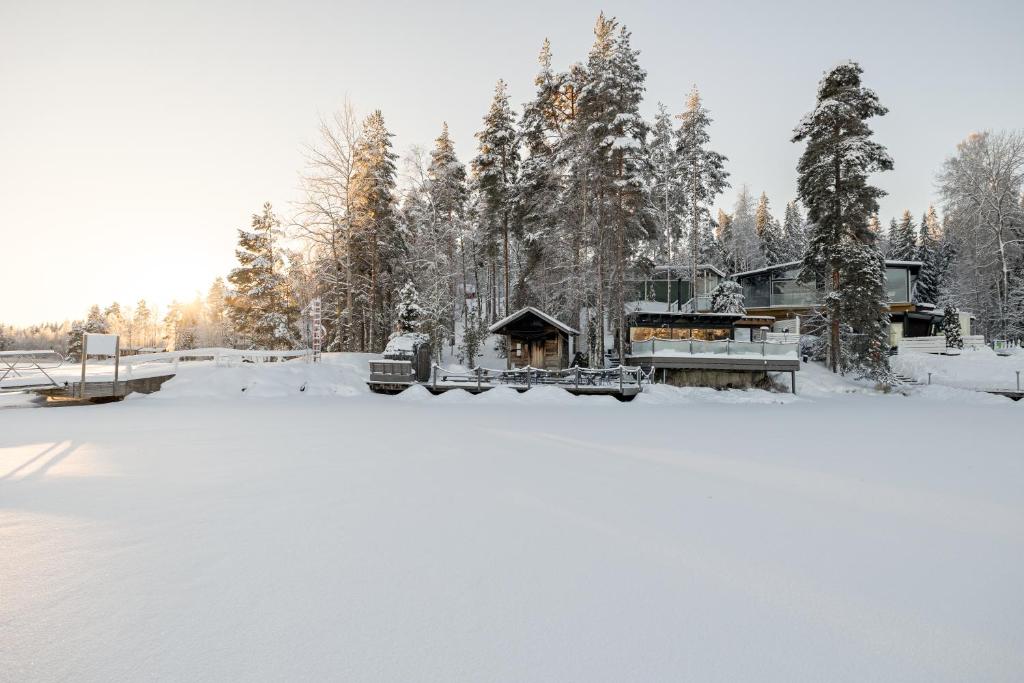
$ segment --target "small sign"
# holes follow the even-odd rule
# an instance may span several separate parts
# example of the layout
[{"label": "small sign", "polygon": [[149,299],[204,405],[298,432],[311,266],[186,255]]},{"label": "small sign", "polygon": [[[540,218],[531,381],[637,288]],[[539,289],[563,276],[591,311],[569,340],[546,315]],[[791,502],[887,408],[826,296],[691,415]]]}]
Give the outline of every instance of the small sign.
[{"label": "small sign", "polygon": [[93,334],[89,333],[85,335],[84,355],[115,356],[117,353],[118,335],[112,334]]}]

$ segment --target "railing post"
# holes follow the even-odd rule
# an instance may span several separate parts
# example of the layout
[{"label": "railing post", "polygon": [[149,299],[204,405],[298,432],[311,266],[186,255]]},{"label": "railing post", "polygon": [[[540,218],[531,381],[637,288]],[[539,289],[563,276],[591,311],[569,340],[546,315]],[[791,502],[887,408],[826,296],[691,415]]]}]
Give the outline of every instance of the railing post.
[{"label": "railing post", "polygon": [[692,335],[689,341],[689,354],[693,356],[693,342]]},{"label": "railing post", "polygon": [[478,365],[476,369],[477,380],[477,384],[478,394],[481,390],[481,382],[482,374],[481,369]]},{"label": "railing post", "polygon": [[531,388],[532,384],[532,373],[531,371],[532,369],[530,365],[526,366],[527,384],[527,389]]},{"label": "railing post", "polygon": [[619,370],[620,370],[619,375],[619,389],[620,395],[623,391],[624,369],[620,363]]},{"label": "railing post", "polygon": [[1018,392],[1021,391],[1020,376],[1021,371],[1017,369],[1016,374],[1016,387]]},{"label": "railing post", "polygon": [[731,339],[727,339],[726,341],[727,351],[727,355],[731,355]]},{"label": "railing post", "polygon": [[[575,387],[578,391],[580,378],[581,371],[579,366],[577,365],[575,369]],[[1018,375],[1019,378],[1019,372]]]},{"label": "railing post", "polygon": [[437,372],[438,368],[436,364],[432,364],[432,386],[436,391],[437,385]]},{"label": "railing post", "polygon": [[931,385],[932,383],[932,372],[928,372],[928,385]]}]

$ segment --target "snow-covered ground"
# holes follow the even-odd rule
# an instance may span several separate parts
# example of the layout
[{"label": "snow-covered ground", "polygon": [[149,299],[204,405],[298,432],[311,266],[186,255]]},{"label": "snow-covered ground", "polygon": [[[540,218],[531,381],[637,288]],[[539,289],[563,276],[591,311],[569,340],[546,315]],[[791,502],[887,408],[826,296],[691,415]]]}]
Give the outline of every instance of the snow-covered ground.
[{"label": "snow-covered ground", "polygon": [[295,363],[233,367],[186,363],[160,393],[110,405],[0,410],[0,680],[737,681],[1018,681],[1024,668],[1024,461],[1020,450],[1024,403],[943,386],[884,396],[811,366],[799,373],[800,395],[656,387],[626,405],[608,397],[574,397],[556,388],[431,396],[421,388],[393,398],[368,394],[363,384],[366,357],[338,354],[319,367]]},{"label": "snow-covered ground", "polygon": [[999,356],[988,347],[976,349],[964,349],[959,355],[951,356],[910,352],[895,356],[891,359],[893,370],[923,382],[928,382],[928,372],[932,373],[931,383],[948,386],[983,390],[988,389],[1014,390],[1017,385],[1016,371],[1021,371],[1021,387],[1024,388],[1024,350],[1015,347],[1009,356]]}]

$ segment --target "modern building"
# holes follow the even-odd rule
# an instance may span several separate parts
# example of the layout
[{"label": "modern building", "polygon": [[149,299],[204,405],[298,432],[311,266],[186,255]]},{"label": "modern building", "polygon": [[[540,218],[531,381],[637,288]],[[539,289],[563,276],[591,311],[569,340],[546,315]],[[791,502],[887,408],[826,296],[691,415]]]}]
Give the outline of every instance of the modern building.
[{"label": "modern building", "polygon": [[[744,303],[748,315],[769,316],[775,319],[773,329],[778,332],[787,331],[794,334],[800,332],[800,318],[808,315],[812,309],[820,305],[826,283],[804,283],[799,280],[802,262],[794,261],[760,269],[737,273],[731,276],[743,287]],[[903,337],[919,337],[933,335],[943,316],[932,304],[913,302],[914,285],[922,266],[921,262],[886,260],[886,286],[889,303],[888,309],[891,316],[890,343],[895,347]]]}]

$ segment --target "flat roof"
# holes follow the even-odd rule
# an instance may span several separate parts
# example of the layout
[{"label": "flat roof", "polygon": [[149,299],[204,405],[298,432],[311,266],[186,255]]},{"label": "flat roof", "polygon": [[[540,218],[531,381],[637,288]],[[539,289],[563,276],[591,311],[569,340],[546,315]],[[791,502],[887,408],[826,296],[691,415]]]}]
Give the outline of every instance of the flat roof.
[{"label": "flat roof", "polygon": [[[755,274],[804,265],[802,260],[797,260],[773,265],[760,268],[731,274],[729,277],[733,279],[743,276]],[[907,261],[886,259],[884,263],[887,267],[892,266],[922,266],[924,262],[918,261]]]}]

